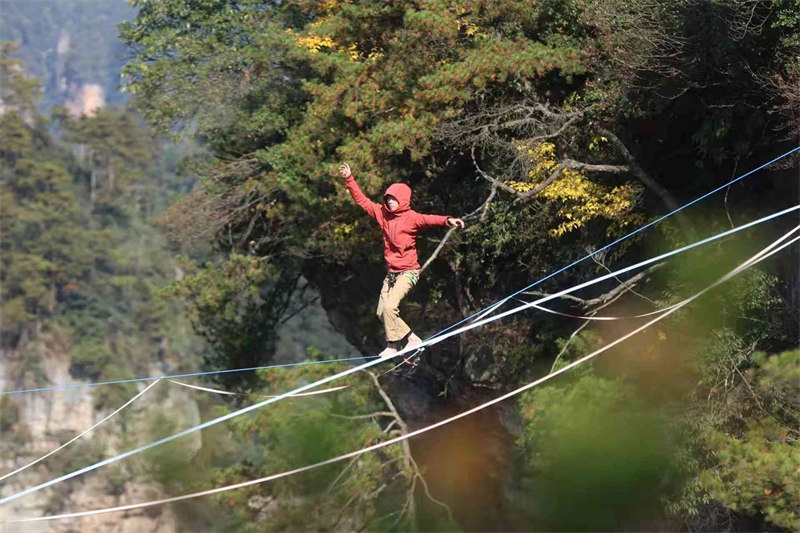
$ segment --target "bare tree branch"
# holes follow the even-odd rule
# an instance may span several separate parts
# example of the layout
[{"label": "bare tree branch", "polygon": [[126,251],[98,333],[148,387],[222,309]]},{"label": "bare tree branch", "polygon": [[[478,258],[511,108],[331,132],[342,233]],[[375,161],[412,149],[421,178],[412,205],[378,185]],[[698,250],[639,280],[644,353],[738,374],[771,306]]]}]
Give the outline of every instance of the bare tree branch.
[{"label": "bare tree branch", "polygon": [[[419,480],[423,485],[426,494],[430,500],[446,509],[451,520],[453,519],[450,507],[438,500],[431,495],[426,482],[420,471],[418,466],[413,457],[407,440],[403,440],[401,443],[403,451],[403,460],[407,470],[410,474],[412,483],[401,516],[407,511],[409,515],[413,525],[416,525],[416,512],[414,500],[414,493],[416,486],[416,481]],[[393,415],[395,420],[400,428],[401,434],[405,435],[409,432],[408,427],[400,415],[391,399],[380,384],[378,377],[374,372],[364,371],[370,376],[380,395]]]},{"label": "bare tree branch", "polygon": [[472,160],[477,171],[480,176],[490,182],[495,187],[501,188],[503,190],[512,194],[516,195],[519,193],[516,190],[499,180],[489,175],[483,171],[477,163],[475,156],[475,144],[471,148],[471,154]]},{"label": "bare tree branch", "polygon": [[[622,285],[626,285],[628,291],[637,296],[655,305],[655,302],[651,299],[639,293],[633,289],[633,285],[622,281],[618,276],[614,275],[614,279]],[[612,270],[607,266],[600,255],[601,254],[593,254],[591,257],[595,262],[609,273],[613,274]]]},{"label": "bare tree branch", "polygon": [[[569,294],[559,296],[559,298],[570,300],[578,303],[586,309],[599,305],[603,306],[607,305],[610,301],[630,290],[639,282],[654,271],[664,266],[665,263],[656,263],[645,270],[637,274],[622,282],[616,287],[606,293],[591,299],[582,299]],[[538,291],[526,291],[521,294],[542,297],[550,294]]]},{"label": "bare tree branch", "polygon": [[630,167],[623,165],[590,164],[570,159],[563,159],[558,163],[569,169],[594,172],[615,173],[626,173],[630,171]]},{"label": "bare tree branch", "polygon": [[[591,320],[585,320],[569,337],[562,348],[559,352],[554,360],[549,373],[551,373],[556,370],[556,366],[561,357],[565,354],[569,346],[572,341],[586,326],[590,324]],[[598,311],[594,311],[590,314],[593,316]]]},{"label": "bare tree branch", "polygon": [[444,247],[452,235],[456,230],[456,228],[450,228],[445,235],[441,240],[438,245],[434,251],[420,268],[420,274],[426,270],[429,266],[436,258]]},{"label": "bare tree branch", "polygon": [[[639,165],[637,161],[622,141],[612,132],[600,126],[595,124],[594,129],[609,140],[620,153],[629,165],[630,172],[661,199],[670,211],[674,211],[678,210],[680,206],[669,191],[668,191],[646,173]],[[688,236],[693,238],[697,236],[694,229],[682,213],[676,213],[677,220]]]},{"label": "bare tree branch", "polygon": [[529,102],[494,108],[478,110],[443,125],[438,132],[438,136],[451,142],[463,145],[478,144],[483,146],[507,144],[507,140],[501,138],[500,133],[506,131],[513,131],[530,141],[534,142],[559,136],[582,119],[591,106],[572,111],[554,110],[544,102],[528,101]]},{"label": "bare tree branch", "polygon": [[[488,211],[489,206],[496,195],[498,187],[495,185],[493,185],[489,195],[480,208],[480,216],[479,221],[481,222],[485,221]],[[470,218],[473,214],[472,213],[464,218]]]},{"label": "bare tree branch", "polygon": [[[457,228],[454,227],[449,229],[443,238],[442,238],[434,251],[420,268],[420,273],[424,272],[428,267],[436,258]],[[496,195],[497,185],[493,184],[492,188],[488,197],[477,209],[462,217],[463,219],[468,220],[480,212],[481,216],[480,221],[484,220],[488,207]]]},{"label": "bare tree branch", "polygon": [[[623,296],[626,290],[632,290],[631,287],[641,278],[634,280],[637,276],[647,273],[663,265],[665,263],[659,263],[654,265],[647,270],[629,279],[627,282],[602,296],[593,300],[602,300],[601,304],[590,312],[588,316],[595,316],[601,310],[609,306]],[[551,367],[550,374],[554,371],[559,360],[566,352],[571,342],[586,326],[590,324],[591,320],[585,320],[569,337],[560,351],[557,355]],[[605,301],[602,301],[605,297]]]},{"label": "bare tree branch", "polygon": [[393,413],[385,411],[380,411],[367,414],[359,415],[344,415],[333,413],[329,413],[330,416],[337,418],[352,420],[365,419],[380,417],[392,417],[396,416]]},{"label": "bare tree branch", "polygon": [[548,178],[536,187],[533,189],[524,193],[518,193],[519,197],[514,201],[512,205],[516,205],[524,202],[532,198],[551,184],[560,176],[563,171],[563,167],[561,165],[557,165]]}]

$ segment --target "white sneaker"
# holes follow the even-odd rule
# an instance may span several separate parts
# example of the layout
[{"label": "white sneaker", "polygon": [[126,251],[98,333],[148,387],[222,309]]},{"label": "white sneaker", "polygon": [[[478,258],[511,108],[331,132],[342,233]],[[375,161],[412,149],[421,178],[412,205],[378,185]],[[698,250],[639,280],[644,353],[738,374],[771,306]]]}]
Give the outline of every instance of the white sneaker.
[{"label": "white sneaker", "polygon": [[394,348],[390,347],[388,347],[385,349],[379,354],[382,359],[386,359],[391,357],[397,354],[398,350]]},{"label": "white sneaker", "polygon": [[412,332],[409,336],[406,344],[405,349],[413,348],[422,344],[423,343],[422,339]]}]

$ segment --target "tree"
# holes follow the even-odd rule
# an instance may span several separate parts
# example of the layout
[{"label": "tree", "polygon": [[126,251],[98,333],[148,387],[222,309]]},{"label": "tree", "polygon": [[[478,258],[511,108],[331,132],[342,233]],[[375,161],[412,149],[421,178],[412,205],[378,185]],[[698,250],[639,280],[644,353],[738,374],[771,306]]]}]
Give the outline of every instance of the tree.
[{"label": "tree", "polygon": [[[342,381],[343,390],[291,399],[258,411],[255,416],[234,419],[224,428],[213,430],[204,437],[204,445],[188,464],[181,444],[168,445],[147,462],[148,469],[169,488],[206,487],[211,477],[221,484],[234,483],[243,479],[253,479],[315,463],[407,433],[409,429],[381,384],[378,376],[364,372]],[[452,524],[449,508],[431,497],[426,481],[406,442],[305,473],[219,495],[211,505],[190,503],[181,511],[195,528],[224,528],[233,531],[300,529],[352,530],[357,529],[405,530],[418,528],[419,510],[422,500],[429,498],[441,520],[440,524]],[[262,385],[239,394],[241,399],[255,400],[293,386],[297,379],[316,380],[347,369],[343,364],[261,372]],[[155,439],[162,434],[165,424],[163,419],[152,424]],[[212,411],[221,416],[229,408],[219,405]]]},{"label": "tree", "polygon": [[[0,202],[1,298],[3,319],[0,333],[4,349],[10,349],[10,378],[23,384],[40,385],[41,347],[48,338],[71,353],[71,371],[76,377],[94,379],[123,379],[144,372],[152,361],[142,353],[159,354],[163,362],[165,349],[172,341],[176,349],[196,341],[180,332],[179,303],[157,292],[175,276],[174,263],[162,238],[146,223],[160,195],[169,196],[171,169],[161,169],[163,176],[152,172],[158,155],[148,134],[131,114],[108,110],[74,120],[58,112],[56,117],[65,133],[64,142],[51,136],[49,121],[36,109],[38,83],[24,76],[25,65],[9,56],[13,48],[4,45],[0,63],[3,73],[0,89],[6,109],[0,116]],[[131,388],[119,387],[112,391],[97,392],[96,405],[117,404],[131,393]],[[82,150],[94,154],[91,158],[74,156]]]},{"label": "tree", "polygon": [[155,154],[145,135],[145,130],[137,125],[133,116],[127,113],[118,113],[106,110],[99,110],[93,117],[83,116],[76,120],[66,120],[64,141],[79,145],[81,160],[88,172],[87,186],[92,209],[101,212],[105,209],[123,209],[132,207],[134,211],[144,212],[143,184],[148,173],[154,165]]},{"label": "tree", "polygon": [[[408,301],[410,318],[432,333],[621,235],[632,226],[671,209],[788,147],[786,121],[773,111],[790,103],[791,90],[767,90],[764,79],[788,81],[795,53],[790,2],[529,0],[386,2],[244,0],[196,4],[182,0],[136,3],[139,15],[121,31],[136,55],[126,68],[126,83],[149,122],[163,131],[197,136],[209,147],[210,155],[195,163],[202,185],[177,203],[161,219],[176,239],[204,240],[224,255],[220,262],[200,267],[182,288],[194,306],[199,327],[216,348],[211,364],[227,366],[268,361],[274,348],[269,334],[291,312],[301,277],[319,289],[332,321],[365,353],[374,353],[380,339],[372,313],[374,293],[384,267],[374,247],[380,236],[363,219],[333,175],[337,162],[349,160],[367,194],[377,196],[391,181],[411,184],[419,210],[465,215],[470,229],[419,243],[427,274]],[[567,324],[528,318],[483,327],[480,334],[438,347],[425,366],[425,385],[431,396],[508,387],[557,364],[572,340],[588,338]],[[782,312],[765,319],[761,309],[737,310],[750,318],[727,328],[711,353],[675,332],[679,325],[658,333],[681,339],[669,346],[698,354],[698,391],[707,386],[708,375],[724,375],[722,364],[758,339],[783,350],[795,323]],[[655,514],[653,485],[670,475],[669,450],[631,447],[616,458],[636,457],[648,478],[621,488]],[[647,442],[658,441],[651,410],[615,417],[616,396],[630,400],[633,377],[619,385],[600,378],[596,388],[612,391],[597,399],[614,430],[607,441],[617,444],[626,425],[641,422]],[[635,237],[538,288],[547,293],[647,251]],[[721,213],[692,211],[675,218],[680,226],[661,223],[657,246],[679,243],[724,219]],[[784,195],[747,182],[736,203],[744,217]],[[618,300],[627,307],[638,294],[619,286],[598,297],[569,300],[591,313]],[[693,285],[670,270],[681,283],[671,285],[650,270],[634,281],[655,283],[654,292],[668,303]],[[762,13],[775,12],[775,21],[741,30],[745,3],[763,21]],[[696,473],[709,454],[705,445],[690,452]],[[708,321],[679,324],[706,339]],[[551,441],[553,472],[569,462]],[[664,361],[668,351],[655,341],[645,352]],[[726,261],[716,256],[702,272],[710,277]],[[561,414],[555,396],[547,396],[541,407]],[[564,427],[553,433],[572,440],[580,427]],[[766,276],[749,280],[753,289],[768,285]],[[743,371],[747,356],[724,369]],[[660,401],[670,391],[655,387],[652,394]],[[636,367],[637,378],[653,369]]]},{"label": "tree", "polygon": [[72,283],[84,278],[96,257],[92,244],[102,237],[88,229],[88,220],[81,211],[71,176],[65,167],[68,160],[65,154],[52,145],[46,131],[46,124],[35,110],[37,83],[24,78],[22,64],[8,57],[12,49],[4,45],[0,66],[6,73],[0,86],[7,109],[0,117],[0,142],[3,165],[0,176],[2,180],[2,260],[3,342],[5,347],[14,347],[26,328],[34,321],[39,328],[43,319],[53,314],[59,301]]},{"label": "tree", "polygon": [[[525,101],[546,110],[555,105],[542,126],[557,131],[569,113],[560,108],[579,87],[586,65],[572,43],[548,44],[534,38],[537,22],[511,1],[486,5],[440,2],[419,5],[388,3],[371,6],[310,2],[277,5],[255,2],[209,4],[205,11],[185,10],[179,0],[159,4],[141,4],[137,20],[123,28],[123,35],[139,56],[125,68],[128,82],[149,121],[164,128],[195,122],[198,136],[208,142],[218,159],[201,170],[207,177],[203,187],[175,206],[168,216],[174,227],[206,231],[223,251],[261,255],[291,279],[301,272],[323,291],[323,306],[344,286],[327,286],[320,273],[343,273],[377,261],[364,255],[363,243],[374,236],[360,223],[354,232],[354,211],[342,188],[332,185],[330,171],[339,159],[350,159],[369,193],[391,181],[406,180],[414,186],[416,201],[433,209],[465,212],[484,202],[489,189],[465,184],[460,176],[473,163],[455,139],[436,135],[451,122],[473,116],[472,108]],[[610,219],[618,229],[631,221],[639,189],[617,178],[618,171],[595,180],[600,165],[567,170],[544,185],[562,190],[522,206],[517,204],[509,215],[524,218],[541,207],[559,222],[536,220],[533,231],[543,233],[552,229],[562,234],[596,219]],[[515,262],[532,265],[496,286],[478,282],[471,269],[477,265],[457,260],[476,239],[469,238],[452,257],[469,271],[457,273],[469,286],[457,288],[459,299],[477,301],[543,268],[542,256],[564,249],[565,243],[539,238],[545,249],[533,254],[521,247],[510,250]],[[531,152],[518,150],[523,141],[534,151],[537,141],[525,132],[506,143],[520,163],[520,182],[533,183]],[[506,183],[495,202],[502,218],[521,193]],[[366,306],[355,298],[341,306],[353,324],[362,322]],[[606,195],[616,210],[589,205],[593,195]],[[264,301],[262,306],[280,310],[286,291]],[[570,151],[570,158],[589,151],[589,138],[577,137],[581,152]],[[509,236],[509,242],[531,232],[531,227],[518,227]],[[554,170],[555,146],[542,164]],[[434,290],[452,292],[450,283],[436,281]],[[487,147],[486,159],[501,166],[504,156],[494,157]],[[321,256],[327,264],[323,269],[305,258]],[[586,190],[582,197],[568,199],[579,187]],[[365,293],[363,287],[351,287],[353,294]],[[455,302],[445,301],[452,317]],[[606,231],[600,221],[591,231]],[[545,94],[558,86],[548,103]],[[347,328],[354,339],[357,328]],[[377,343],[372,335],[368,347]]]}]

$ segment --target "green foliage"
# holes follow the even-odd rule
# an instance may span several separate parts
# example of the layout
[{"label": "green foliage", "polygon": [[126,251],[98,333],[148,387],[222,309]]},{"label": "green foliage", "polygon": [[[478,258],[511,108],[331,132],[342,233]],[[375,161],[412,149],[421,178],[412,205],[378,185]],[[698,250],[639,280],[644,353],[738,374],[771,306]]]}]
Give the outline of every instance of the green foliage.
[{"label": "green foliage", "polygon": [[115,466],[110,467],[106,473],[106,478],[107,482],[106,493],[113,496],[119,496],[124,494],[126,485],[129,479],[128,475],[123,468],[115,465]]},{"label": "green foliage", "polygon": [[7,396],[0,397],[0,432],[5,433],[11,431],[14,426],[19,422],[19,406]]},{"label": "green foliage", "polygon": [[[755,346],[762,345],[766,348],[779,347],[787,340],[780,311],[781,301],[776,290],[777,278],[755,268],[751,268],[730,281],[725,290],[698,304],[698,309],[691,314],[692,330],[710,328],[710,335],[697,336],[696,347],[698,369],[701,377],[699,382],[714,387],[719,387],[725,376],[733,368],[748,368]],[[716,271],[716,265],[712,262],[706,262],[706,269]]]},{"label": "green foliage", "polygon": [[551,386],[525,393],[519,402],[526,425],[520,442],[526,452],[525,456],[527,512],[546,528],[572,531],[588,528],[596,530],[633,528],[658,516],[662,498],[672,490],[670,478],[673,474],[671,439],[662,417],[642,406],[632,391],[622,383],[585,375],[560,386]]},{"label": "green foliage", "polygon": [[[178,473],[187,463],[191,458],[187,456],[185,444],[174,442],[166,445],[157,447],[148,454],[148,472],[163,483],[176,479]],[[146,432],[142,439],[143,443],[156,441],[174,434],[180,430],[177,420],[173,413],[163,410],[159,410],[151,413],[150,417],[145,421],[146,427]]]},{"label": "green foliage", "polygon": [[77,377],[86,378],[93,381],[99,377],[109,362],[110,358],[110,352],[108,344],[92,340],[84,340],[74,347],[70,373]]},{"label": "green foliage", "polygon": [[64,141],[78,145],[86,173],[85,178],[92,209],[98,213],[111,210],[120,210],[125,214],[133,210],[144,210],[146,204],[153,202],[142,194],[147,192],[144,183],[148,178],[147,173],[152,169],[154,161],[154,147],[145,130],[138,125],[131,114],[111,111],[101,109],[94,115],[90,117],[83,116],[76,120],[67,119],[64,123]]},{"label": "green foliage", "polygon": [[[4,346],[13,346],[34,323],[72,335],[73,355],[70,367],[73,376],[90,380],[126,378],[146,370],[151,359],[142,353],[159,353],[173,339],[186,344],[180,326],[179,304],[156,293],[174,277],[174,265],[163,240],[147,223],[172,187],[166,180],[175,172],[167,167],[156,168],[158,145],[130,113],[102,109],[93,117],[59,118],[66,146],[51,138],[46,125],[34,106],[36,83],[21,76],[22,66],[7,56],[11,48],[5,47],[0,60],[0,68],[8,72],[1,84],[5,102],[13,104],[0,118],[0,144],[2,151],[2,245],[2,335]],[[22,381],[41,381],[41,369],[34,368],[42,354],[27,349],[15,372]],[[94,403],[98,408],[122,404],[133,392],[126,386],[97,392]]]},{"label": "green foliage", "polygon": [[[189,460],[184,445],[165,446],[148,453],[148,470],[169,488],[180,489],[207,487],[210,479],[216,484],[224,485],[301,467],[367,446],[394,435],[385,430],[393,418],[373,413],[386,411],[386,406],[376,392],[372,380],[364,376],[352,376],[340,382],[348,388],[332,393],[288,399],[245,416],[232,419],[227,425],[204,432],[202,448]],[[404,465],[402,450],[399,445],[343,462],[219,495],[210,502],[189,505],[181,512],[205,527],[224,527],[231,531],[328,529],[348,523],[348,528],[371,527],[395,529],[404,527],[403,517],[386,522],[379,517],[401,509],[413,475]],[[261,400],[265,394],[275,394],[347,369],[344,364],[258,372],[266,386],[248,390],[248,401]],[[148,437],[153,439],[172,433],[177,428],[167,412],[150,419]],[[205,404],[210,417],[229,413],[229,408],[214,401]]]},{"label": "green foliage", "polygon": [[[36,111],[36,104],[40,96],[40,82],[35,78],[30,78],[25,75],[23,62],[10,57],[19,50],[19,46],[4,39],[0,38],[0,78],[2,85],[0,92],[4,105],[11,111],[16,111],[16,115],[28,116]],[[17,129],[17,135],[25,134]]]},{"label": "green foliage", "polygon": [[770,22],[772,28],[781,29],[780,50],[784,60],[791,61],[791,56],[800,50],[800,17],[800,2],[797,0],[771,0],[773,13]]},{"label": "green foliage", "polygon": [[[10,318],[3,321],[2,334],[4,346],[13,345],[31,320],[50,316],[55,312],[57,304],[73,283],[86,278],[97,257],[95,247],[100,245],[101,235],[89,228],[89,220],[80,208],[79,193],[67,168],[69,160],[65,153],[53,148],[47,140],[46,126],[30,107],[35,100],[33,93],[36,83],[28,83],[16,72],[13,76],[3,76],[0,88],[14,104],[0,119],[0,143],[3,161],[0,177],[2,188],[2,256],[3,282],[0,286],[3,315]],[[0,68],[14,70],[15,63],[6,56],[9,50],[5,49],[0,61]]]},{"label": "green foliage", "polygon": [[[274,350],[276,339],[275,329],[282,315],[277,315],[264,302],[275,294],[284,291],[284,285],[296,286],[298,280],[282,275],[264,258],[232,254],[221,266],[209,263],[174,284],[169,293],[181,296],[190,302],[195,328],[216,351],[209,362],[215,365],[237,368],[261,365]],[[222,379],[249,379],[245,376],[226,377]],[[285,301],[283,306],[289,306],[291,302]],[[288,291],[289,298],[293,292]]]},{"label": "green foliage", "polygon": [[714,498],[730,509],[752,515],[763,514],[768,521],[779,527],[795,531],[800,525],[800,492],[797,487],[797,465],[800,460],[800,451],[796,439],[787,440],[788,432],[768,417],[759,421],[753,421],[745,434],[738,439],[719,433],[712,434],[708,440],[708,445],[719,462],[716,468],[705,472],[701,478],[706,488]]},{"label": "green foliage", "polygon": [[798,484],[797,466],[800,462],[800,448],[798,442],[800,415],[800,351],[795,350],[767,357],[762,353],[753,357],[756,366],[749,372],[747,378],[755,396],[752,401],[759,402],[760,415],[748,419],[745,427],[740,430],[731,431],[730,427],[710,430],[706,437],[706,443],[715,460],[714,465],[703,472],[700,477],[705,489],[717,500],[730,509],[752,515],[762,514],[769,522],[779,527],[794,530],[800,527],[800,488]]},{"label": "green foliage", "polygon": [[[122,405],[131,398],[136,395],[137,391],[133,383],[124,383],[109,387],[97,387],[92,392],[95,409],[116,408]],[[104,365],[95,367],[99,367],[104,380],[113,381],[129,379],[136,377],[126,370],[118,363],[110,362],[106,360]],[[73,352],[73,358],[72,365],[76,365],[75,356]],[[124,419],[126,413],[122,414],[124,425]]]},{"label": "green foliage", "polygon": [[[105,456],[106,443],[100,439],[87,440],[83,439],[77,441],[49,459],[49,466],[56,472],[71,472],[102,460]],[[53,514],[63,511],[68,503],[70,494],[76,487],[62,484],[53,491],[44,502],[44,512]]]},{"label": "green foliage", "polygon": [[96,439],[92,440],[83,440],[77,441],[72,445],[65,449],[64,452],[56,455],[53,460],[56,471],[60,471],[71,472],[102,460],[105,456],[106,447],[106,443]]},{"label": "green foliage", "polygon": [[[0,59],[0,90],[4,108],[0,120],[0,268],[0,302],[2,350],[8,357],[4,375],[9,389],[61,385],[48,380],[47,362],[67,360],[72,376],[82,380],[116,380],[151,374],[156,364],[198,368],[204,346],[191,332],[180,302],[159,293],[179,272],[162,236],[148,223],[184,184],[176,178],[175,153],[171,164],[160,159],[160,144],[131,114],[107,109],[92,117],[73,119],[57,109],[55,121],[63,139],[56,139],[48,122],[36,109],[38,83],[23,76],[24,66],[8,57],[9,47],[4,46]],[[106,444],[119,431],[123,441],[130,438],[132,410],[125,410],[107,428],[110,432],[77,442],[47,461],[49,472],[70,472],[98,461],[107,455]],[[5,453],[16,453],[32,439],[12,400],[4,396],[0,400],[0,421]],[[115,410],[136,394],[136,385],[123,384],[92,388],[93,406],[99,410]],[[113,468],[104,480],[107,494],[123,495],[131,472]],[[73,487],[58,488],[45,503],[45,513],[62,511]]]}]

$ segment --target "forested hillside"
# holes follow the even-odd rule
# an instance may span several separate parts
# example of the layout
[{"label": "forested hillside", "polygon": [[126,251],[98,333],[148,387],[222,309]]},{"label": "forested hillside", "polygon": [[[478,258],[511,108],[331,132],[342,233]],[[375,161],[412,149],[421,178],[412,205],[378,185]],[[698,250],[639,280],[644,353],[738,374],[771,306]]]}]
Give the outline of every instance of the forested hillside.
[{"label": "forested hillside", "polygon": [[[378,354],[386,340],[374,311],[385,270],[381,233],[350,197],[336,170],[346,160],[369,198],[377,201],[394,181],[412,186],[414,210],[464,218],[466,229],[431,229],[418,237],[422,277],[402,306],[403,316],[424,339],[538,280],[545,279],[505,305],[504,310],[798,204],[800,193],[796,152],[608,249],[595,250],[800,145],[800,2],[796,0],[492,0],[359,1],[355,0],[132,0],[135,16],[119,28],[129,54],[122,79],[149,131],[127,113],[105,111],[92,118],[72,119],[57,110],[49,126],[35,112],[26,79],[11,75],[15,112],[3,114],[4,200],[3,265],[3,334],[10,346],[42,319],[58,325],[74,339],[73,371],[96,381],[136,369],[133,346],[179,345],[184,360],[221,370],[289,361],[285,324],[295,324],[291,339],[308,346],[308,362],[353,354],[328,342],[330,324],[364,355]],[[416,438],[317,469],[173,505],[179,529],[232,531],[313,530],[797,530],[800,526],[800,278],[796,243],[598,357],[512,399]],[[181,439],[147,453],[140,473],[174,496],[285,472],[404,435],[559,370],[641,325],[656,312],[682,303],[798,224],[797,212],[545,304],[561,316],[532,308],[464,333],[422,351],[415,368],[395,360],[331,383],[346,389],[284,400],[195,434],[191,454]],[[351,367],[338,363],[215,375],[206,385],[234,396],[193,391],[205,420]],[[166,170],[148,131],[202,144],[206,151],[183,158],[180,169],[198,180],[190,191]],[[149,441],[173,434],[186,427],[163,411],[146,413]],[[63,131],[64,146],[49,142],[48,127]],[[306,311],[318,297],[327,318]],[[203,343],[181,329],[188,319]],[[549,277],[589,253],[591,258]]]},{"label": "forested hillside", "polygon": [[[37,79],[27,76],[24,64],[10,56],[17,50],[6,42],[0,56],[0,90],[4,111],[0,119],[0,157],[2,161],[2,236],[0,240],[2,313],[0,375],[3,391],[110,380],[121,380],[186,368],[195,369],[202,363],[205,346],[193,333],[181,303],[161,291],[180,274],[179,264],[150,222],[187,183],[175,175],[175,162],[187,150],[161,144],[130,111],[105,109],[90,117],[73,118],[59,105],[50,117],[39,113],[41,87]],[[109,413],[130,399],[138,391],[133,383],[109,387],[0,397],[3,441],[0,451],[4,474],[52,449],[95,422],[95,413]],[[63,469],[101,456],[134,438],[141,420],[133,415],[125,423],[101,428],[92,442],[78,442],[44,467],[4,482],[4,489],[19,487]],[[100,476],[100,486],[66,485],[32,506],[50,512],[61,510],[74,501],[94,501],[137,493],[133,487],[149,483],[135,465]]]}]

